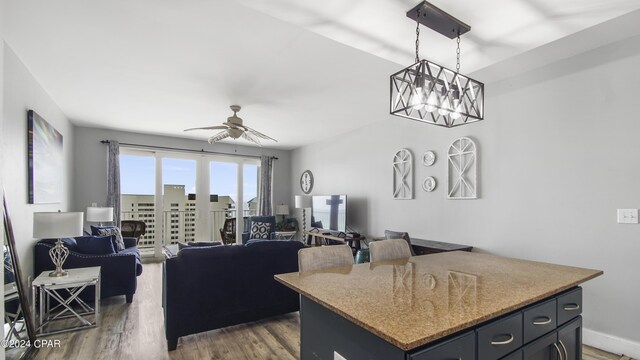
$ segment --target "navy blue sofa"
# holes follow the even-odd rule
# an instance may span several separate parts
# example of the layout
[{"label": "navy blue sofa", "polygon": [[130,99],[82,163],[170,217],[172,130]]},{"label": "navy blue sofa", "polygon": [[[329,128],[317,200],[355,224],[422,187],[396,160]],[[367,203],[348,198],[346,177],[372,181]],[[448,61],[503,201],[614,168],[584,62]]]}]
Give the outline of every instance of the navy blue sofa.
[{"label": "navy blue sofa", "polygon": [[175,350],[179,337],[270,317],[299,310],[299,295],[275,280],[273,275],[298,271],[297,253],[304,245],[298,241],[270,240],[254,240],[244,245],[226,245],[207,247],[191,247],[180,250],[177,256],[167,259],[163,268],[163,304],[165,316],[165,330],[169,350]]},{"label": "navy blue sofa", "polygon": [[[125,295],[127,303],[131,303],[137,287],[137,278],[143,271],[139,250],[136,245],[136,238],[130,238],[124,237],[125,249],[116,254],[100,255],[92,255],[79,253],[72,242],[65,241],[64,245],[70,250],[62,269],[68,269],[86,267],[101,266],[101,299],[114,296]],[[49,250],[55,245],[56,239],[42,239],[35,244],[34,255],[34,271],[35,277],[42,272],[54,270],[54,266],[49,255]],[[95,298],[93,286],[84,290],[80,296],[83,300],[93,302]]]}]

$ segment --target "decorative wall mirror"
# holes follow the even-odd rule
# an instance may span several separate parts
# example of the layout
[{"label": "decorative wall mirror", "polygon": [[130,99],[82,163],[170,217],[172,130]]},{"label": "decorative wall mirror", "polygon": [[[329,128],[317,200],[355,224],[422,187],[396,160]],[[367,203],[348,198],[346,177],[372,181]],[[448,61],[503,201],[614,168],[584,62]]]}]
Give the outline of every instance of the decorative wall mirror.
[{"label": "decorative wall mirror", "polygon": [[448,150],[448,199],[477,199],[477,151],[475,142],[467,137],[462,137],[453,141]]},{"label": "decorative wall mirror", "polygon": [[11,220],[8,213],[6,201],[3,194],[3,209],[4,231],[3,256],[4,286],[4,339],[6,344],[5,351],[7,359],[25,358],[37,350],[34,346],[36,338],[33,324],[33,320],[29,303],[28,290],[21,271],[20,264],[17,254]]},{"label": "decorative wall mirror", "polygon": [[413,165],[413,160],[411,152],[407,149],[401,149],[395,153],[393,160],[393,199],[413,199],[413,173],[412,169]]}]

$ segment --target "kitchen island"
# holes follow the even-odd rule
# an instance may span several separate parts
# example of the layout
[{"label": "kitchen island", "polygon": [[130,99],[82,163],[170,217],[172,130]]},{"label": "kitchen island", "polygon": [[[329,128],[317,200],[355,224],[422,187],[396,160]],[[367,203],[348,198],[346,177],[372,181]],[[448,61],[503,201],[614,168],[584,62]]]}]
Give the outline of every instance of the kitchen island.
[{"label": "kitchen island", "polygon": [[301,294],[301,359],[387,359],[407,359],[539,359],[579,360],[581,356],[581,309],[582,292],[578,285],[600,275],[602,271],[528,261],[483,254],[456,251],[447,253],[417,256],[405,260],[356,265],[319,271],[276,275],[275,279]]}]

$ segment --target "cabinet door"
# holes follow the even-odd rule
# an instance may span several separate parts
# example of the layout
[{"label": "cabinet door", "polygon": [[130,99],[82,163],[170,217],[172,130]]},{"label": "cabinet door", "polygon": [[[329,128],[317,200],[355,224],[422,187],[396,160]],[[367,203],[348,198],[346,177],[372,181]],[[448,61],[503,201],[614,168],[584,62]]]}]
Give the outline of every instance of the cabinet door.
[{"label": "cabinet door", "polygon": [[523,317],[521,312],[507,316],[507,317],[490,323],[481,327],[477,330],[478,360],[494,360],[503,357],[521,347],[523,343]]},{"label": "cabinet door", "polygon": [[580,315],[579,317],[558,329],[558,343],[562,352],[566,360],[582,360],[582,336],[582,318]]},{"label": "cabinet door", "polygon": [[557,341],[557,333],[555,331],[539,339],[528,345],[523,348],[523,360],[561,360],[560,354],[561,350],[556,343]]},{"label": "cabinet door", "polygon": [[409,355],[409,360],[449,360],[453,359],[466,360],[476,360],[475,351],[476,346],[475,337],[475,333],[472,331],[468,333],[427,349]]}]

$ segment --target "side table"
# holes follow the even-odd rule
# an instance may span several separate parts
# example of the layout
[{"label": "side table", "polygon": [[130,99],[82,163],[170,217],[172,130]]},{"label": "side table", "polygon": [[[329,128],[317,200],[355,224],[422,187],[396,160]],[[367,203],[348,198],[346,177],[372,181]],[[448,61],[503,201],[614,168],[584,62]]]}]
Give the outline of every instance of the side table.
[{"label": "side table", "polygon": [[[32,283],[32,309],[39,319],[36,333],[40,335],[48,335],[94,327],[99,324],[100,302],[100,266],[71,269],[67,269],[68,275],[64,277],[50,277],[48,272],[42,272]],[[79,298],[79,294],[90,285],[95,287],[95,302],[93,307],[89,306],[86,302]],[[78,324],[74,326],[54,328],[52,324],[56,321],[75,317]],[[36,313],[36,298],[39,302],[38,310]],[[93,322],[87,318],[93,316]]]}]

